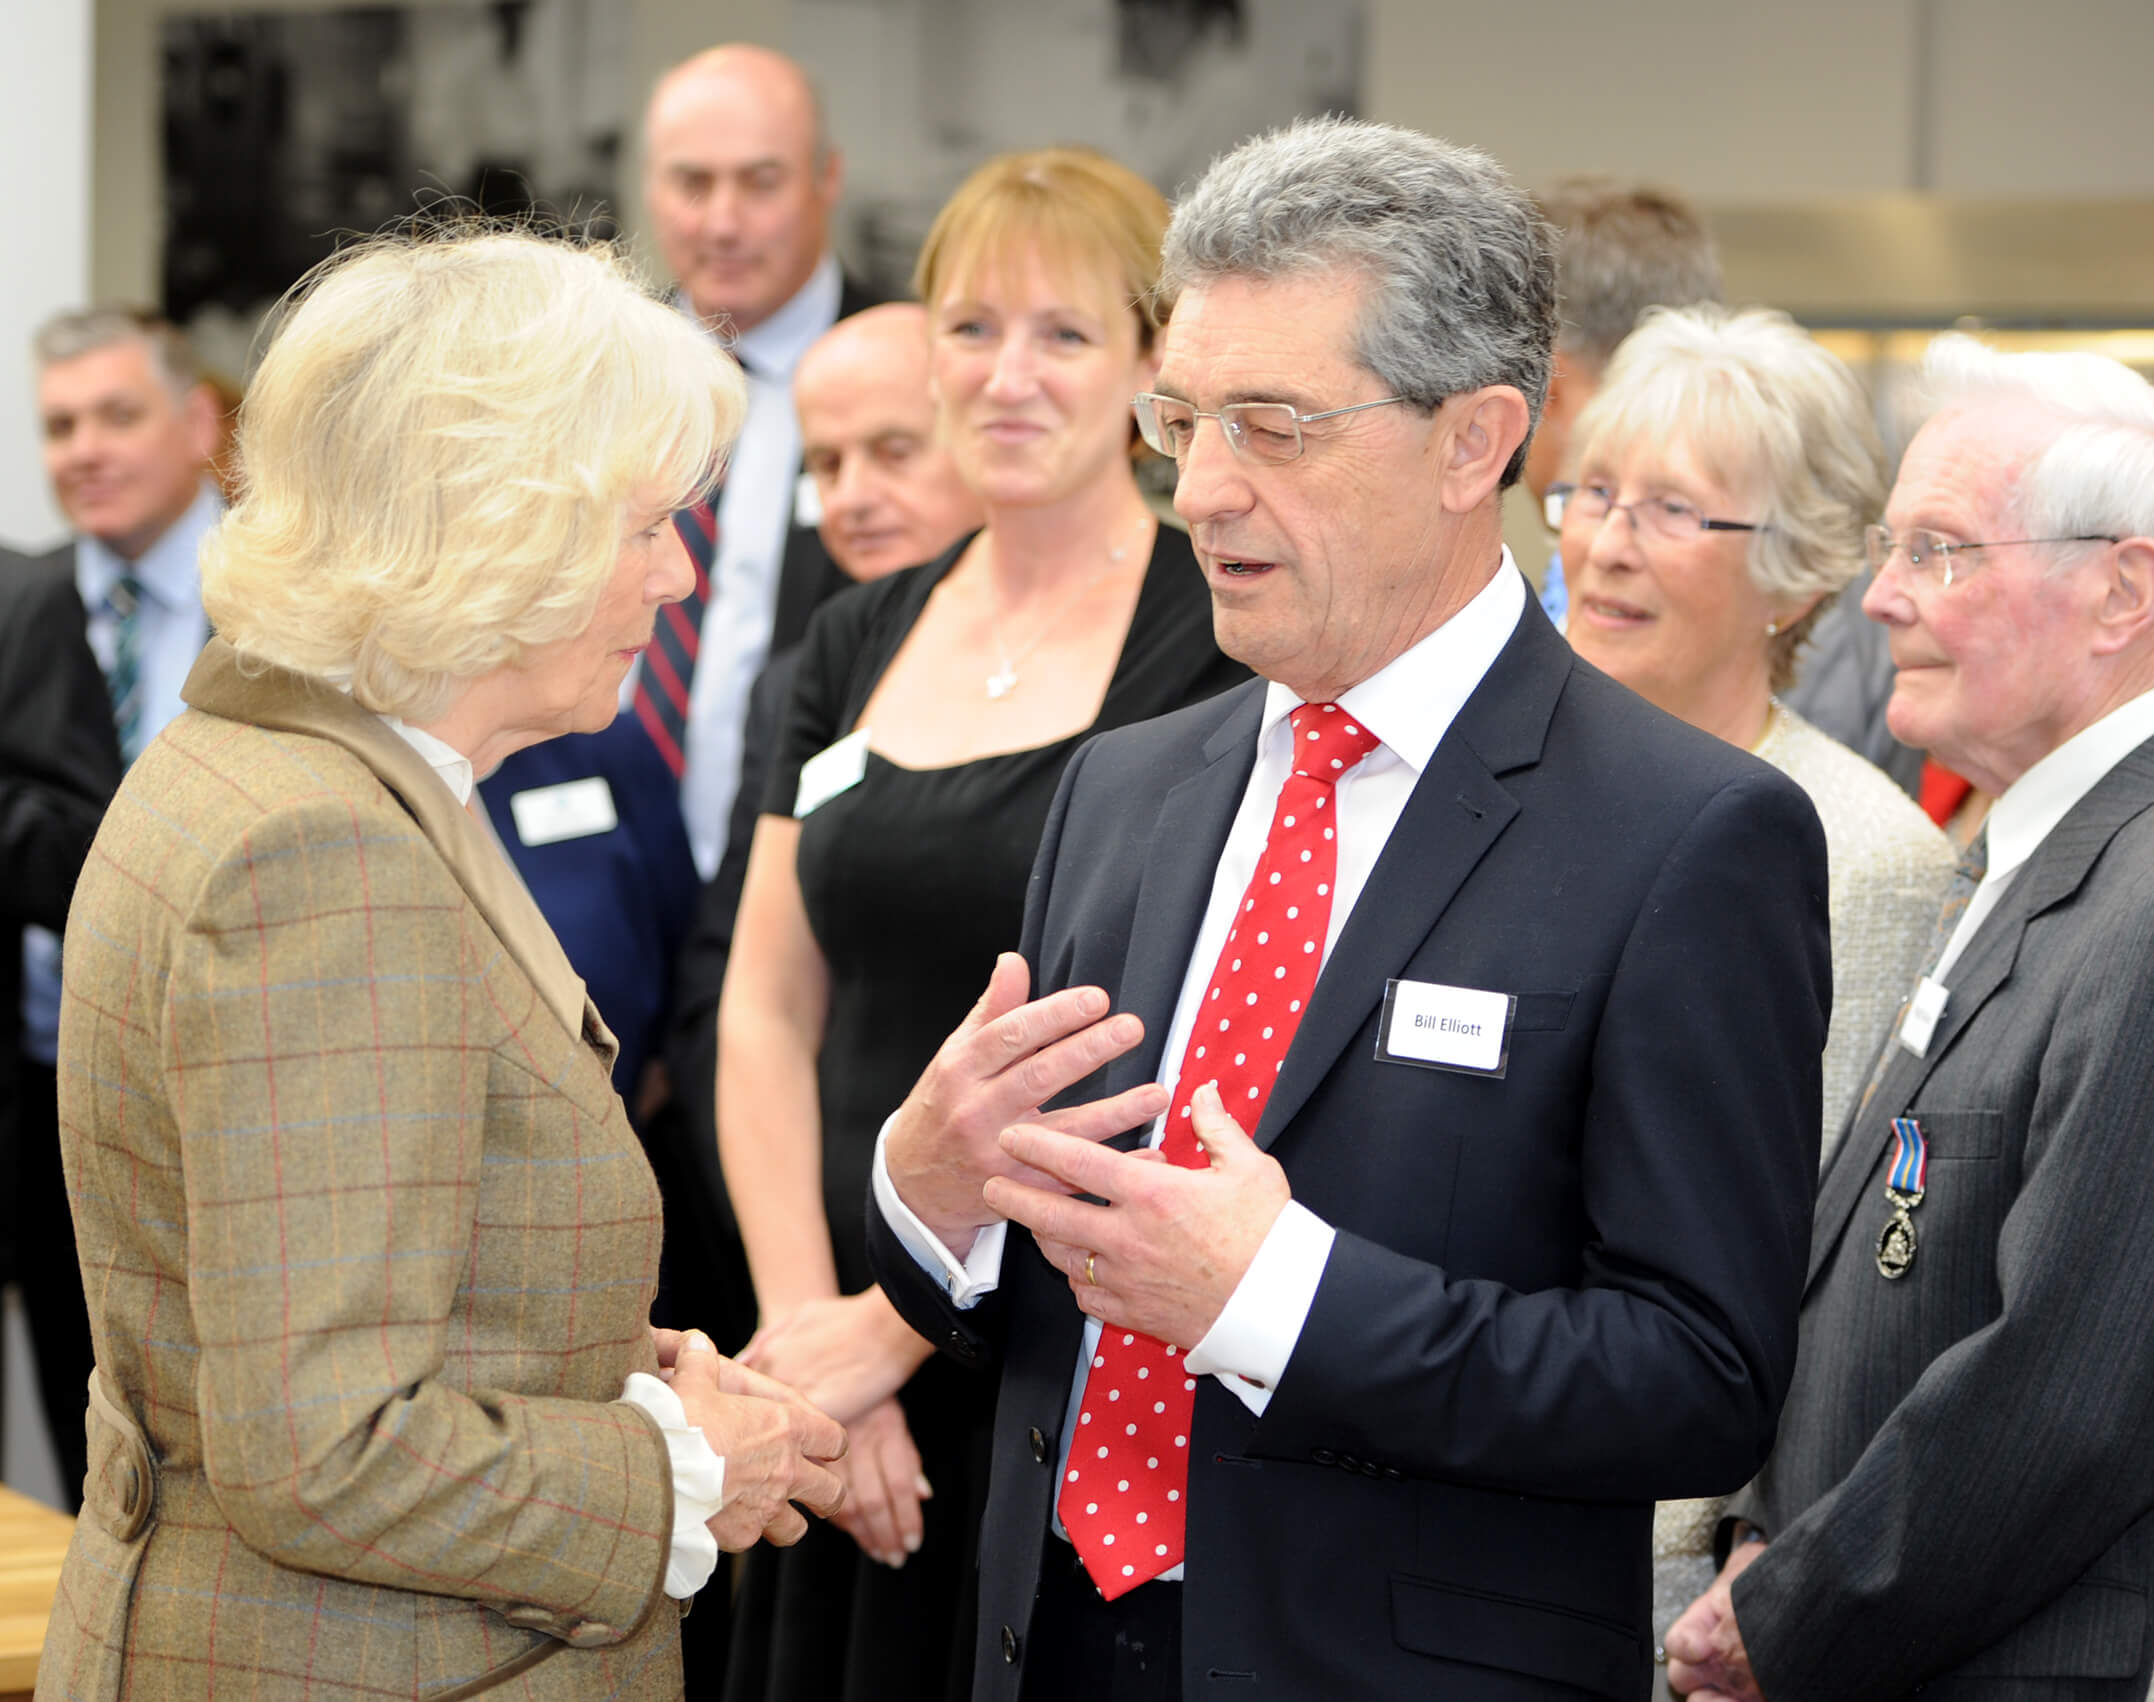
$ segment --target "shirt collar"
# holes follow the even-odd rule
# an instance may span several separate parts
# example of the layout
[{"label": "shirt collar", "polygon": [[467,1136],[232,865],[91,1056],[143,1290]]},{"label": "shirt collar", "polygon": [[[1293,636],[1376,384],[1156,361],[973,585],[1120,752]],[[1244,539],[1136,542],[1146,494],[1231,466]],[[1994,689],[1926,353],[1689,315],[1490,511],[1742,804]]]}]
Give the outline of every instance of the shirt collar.
[{"label": "shirt collar", "polygon": [[379,717],[386,727],[407,743],[428,764],[447,787],[460,805],[468,808],[474,786],[474,769],[468,758],[441,739],[396,717],[384,714]]},{"label": "shirt collar", "polygon": [[[1425,770],[1445,732],[1513,634],[1525,605],[1526,585],[1506,545],[1500,567],[1485,587],[1445,622],[1377,672],[1339,696],[1338,702],[1417,774]],[[1259,739],[1265,739],[1305,699],[1274,680],[1267,688]]]},{"label": "shirt collar", "polygon": [[2032,766],[1998,797],[1987,818],[1989,876],[1996,877],[2023,864],[2082,798],[2126,756],[2154,736],[2154,690],[2125,702],[2063,743]]},{"label": "shirt collar", "polygon": [[815,341],[836,322],[843,282],[836,257],[827,251],[801,288],[771,315],[751,329],[739,333],[731,345],[746,370],[754,377],[788,384],[798,361]]},{"label": "shirt collar", "polygon": [[198,555],[200,542],[223,514],[223,501],[215,484],[205,478],[189,508],[151,544],[141,557],[131,562],[101,540],[85,534],[77,542],[77,573],[85,602],[94,609],[104,603],[114,584],[131,573],[149,600],[175,612],[200,606]]}]

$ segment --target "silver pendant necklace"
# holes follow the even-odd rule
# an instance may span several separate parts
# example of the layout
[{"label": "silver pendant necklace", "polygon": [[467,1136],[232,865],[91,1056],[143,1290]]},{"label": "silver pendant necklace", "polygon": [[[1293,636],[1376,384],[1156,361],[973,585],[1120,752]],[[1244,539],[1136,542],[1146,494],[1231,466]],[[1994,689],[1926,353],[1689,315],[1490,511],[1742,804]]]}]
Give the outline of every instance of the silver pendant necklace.
[{"label": "silver pendant necklace", "polygon": [[1106,564],[1075,587],[1069,595],[1057,603],[1047,619],[1024,646],[1013,654],[1007,644],[990,594],[989,622],[1000,664],[984,681],[987,698],[999,701],[1017,688],[1021,681],[1018,669],[1038,648],[1063,615],[1096,583],[1126,558],[1128,551],[1125,545],[1110,548]]}]

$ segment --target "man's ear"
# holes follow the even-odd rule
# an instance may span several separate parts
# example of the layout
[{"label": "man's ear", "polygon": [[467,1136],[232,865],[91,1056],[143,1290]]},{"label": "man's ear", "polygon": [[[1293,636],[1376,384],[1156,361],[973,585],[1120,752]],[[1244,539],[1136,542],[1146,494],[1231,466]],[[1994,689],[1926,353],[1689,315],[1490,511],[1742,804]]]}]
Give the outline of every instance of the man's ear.
[{"label": "man's ear", "polygon": [[1449,399],[1439,413],[1450,415],[1450,424],[1439,432],[1441,463],[1438,471],[1440,495],[1445,511],[1461,515],[1479,508],[1496,492],[1506,468],[1528,434],[1531,414],[1522,392],[1510,385],[1493,385]]},{"label": "man's ear", "polygon": [[2092,648],[2097,655],[2116,654],[2144,642],[2154,631],[2154,538],[2130,537],[2111,547],[2101,601],[2096,613],[2096,632]]},{"label": "man's ear", "polygon": [[222,440],[223,411],[221,402],[215,390],[207,383],[193,385],[181,402],[181,412],[190,447],[197,462],[206,466],[215,458]]}]

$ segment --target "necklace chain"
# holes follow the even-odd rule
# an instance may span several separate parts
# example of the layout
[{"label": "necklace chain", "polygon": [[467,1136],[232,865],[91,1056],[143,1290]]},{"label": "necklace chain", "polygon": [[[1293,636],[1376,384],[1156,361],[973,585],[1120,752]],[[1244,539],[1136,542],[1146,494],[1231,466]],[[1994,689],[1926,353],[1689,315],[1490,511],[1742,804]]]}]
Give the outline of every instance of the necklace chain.
[{"label": "necklace chain", "polygon": [[1086,577],[1052,608],[1048,617],[1021,648],[1013,654],[1003,636],[999,614],[995,609],[992,583],[989,587],[989,623],[1001,665],[984,679],[986,694],[990,700],[999,700],[1009,695],[1021,682],[1019,668],[1039,647],[1065,614],[1102,578],[1127,558],[1128,546],[1122,545],[1109,548],[1106,563]]}]

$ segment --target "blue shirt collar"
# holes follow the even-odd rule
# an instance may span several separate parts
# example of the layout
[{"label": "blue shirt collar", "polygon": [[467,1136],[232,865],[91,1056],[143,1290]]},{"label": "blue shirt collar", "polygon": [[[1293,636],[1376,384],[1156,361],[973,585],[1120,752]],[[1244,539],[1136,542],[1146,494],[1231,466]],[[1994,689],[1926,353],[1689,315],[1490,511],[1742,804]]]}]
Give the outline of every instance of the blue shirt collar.
[{"label": "blue shirt collar", "polygon": [[[731,339],[730,345],[754,377],[789,384],[794,367],[809,347],[836,322],[842,291],[842,275],[834,254],[827,252],[799,290],[763,322]],[[691,312],[683,292],[676,292],[675,301],[682,311]]]},{"label": "blue shirt collar", "polygon": [[104,542],[87,534],[77,538],[77,581],[86,605],[93,610],[101,606],[117,581],[130,572],[142,587],[146,597],[168,610],[182,611],[200,607],[198,552],[202,539],[221,517],[224,505],[216,484],[205,477],[191,506],[151,544],[139,559],[130,562]]}]

